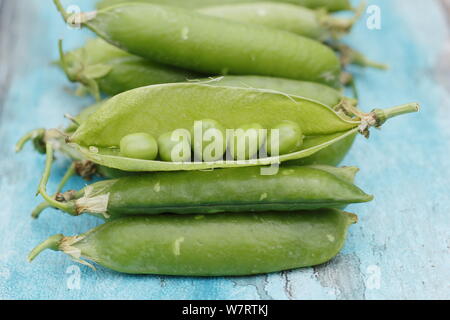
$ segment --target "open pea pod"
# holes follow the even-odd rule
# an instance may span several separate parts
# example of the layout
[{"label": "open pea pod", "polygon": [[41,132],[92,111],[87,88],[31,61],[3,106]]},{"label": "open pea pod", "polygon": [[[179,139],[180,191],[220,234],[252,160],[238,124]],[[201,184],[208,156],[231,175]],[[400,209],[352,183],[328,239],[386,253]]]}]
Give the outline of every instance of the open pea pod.
[{"label": "open pea pod", "polygon": [[[375,110],[369,114],[358,114],[358,118],[351,119],[316,101],[301,97],[288,95],[265,90],[224,87],[215,87],[203,84],[166,84],[135,89],[116,96],[107,101],[78,128],[67,140],[72,146],[76,148],[89,160],[100,165],[125,171],[164,171],[197,170],[278,164],[286,161],[306,158],[325,148],[353,135],[359,131],[367,135],[370,126],[379,126],[391,117],[401,114],[418,111],[418,104],[409,104],[384,110]],[[165,133],[178,129],[190,129],[195,121],[204,119],[218,119],[226,129],[235,129],[250,121],[258,123],[269,129],[286,119],[299,124],[305,136],[304,143],[300,149],[286,155],[249,160],[223,160],[211,162],[170,162],[143,160],[128,158],[121,155],[119,145],[123,137],[136,132],[144,132],[157,137]]]}]

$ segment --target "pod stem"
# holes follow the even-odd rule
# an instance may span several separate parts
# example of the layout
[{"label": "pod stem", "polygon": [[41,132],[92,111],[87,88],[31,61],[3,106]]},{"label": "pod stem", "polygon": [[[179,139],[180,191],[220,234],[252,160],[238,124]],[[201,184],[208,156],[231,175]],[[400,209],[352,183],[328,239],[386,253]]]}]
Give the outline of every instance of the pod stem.
[{"label": "pod stem", "polygon": [[363,0],[358,7],[352,10],[354,12],[354,16],[350,18],[336,18],[330,15],[325,11],[319,11],[319,16],[324,27],[328,29],[333,39],[337,39],[341,37],[345,34],[349,33],[355,24],[361,17],[364,11],[366,5]]},{"label": "pod stem", "polygon": [[77,211],[74,202],[69,202],[63,203],[58,201],[54,198],[48,195],[46,188],[50,175],[51,169],[53,162],[53,147],[51,142],[46,142],[46,152],[47,156],[46,163],[43,175],[41,181],[39,185],[38,194],[42,195],[43,198],[52,206],[56,208],[66,212],[72,215],[77,215]]},{"label": "pod stem", "polygon": [[60,63],[61,67],[69,80],[69,81],[74,82],[78,82],[81,84],[93,95],[97,102],[101,100],[100,90],[97,82],[93,79],[86,77],[83,73],[83,69],[86,67],[83,61],[83,66],[80,70],[72,72],[69,68],[67,61],[66,56],[63,49],[63,40],[60,39],[58,42],[58,48],[60,59]]},{"label": "pod stem", "polygon": [[38,139],[42,139],[45,137],[46,129],[36,129],[34,130],[33,130],[24,135],[17,143],[15,148],[16,152],[21,152],[23,149],[26,143],[27,143],[32,140]]},{"label": "pod stem", "polygon": [[[64,195],[60,195],[64,187],[67,183],[68,181],[76,172],[74,163],[73,162],[66,172],[57,188],[56,193],[52,198],[56,200],[58,196],[64,198]],[[40,214],[45,210],[52,207],[48,202],[44,202],[40,204],[32,211],[32,218],[36,219],[39,218]]]},{"label": "pod stem", "polygon": [[60,251],[60,246],[65,235],[59,234],[51,237],[46,240],[37,246],[32,250],[28,256],[28,261],[31,262],[36,258],[39,254],[48,249],[55,251]]},{"label": "pod stem", "polygon": [[66,58],[63,47],[63,41],[64,40],[60,39],[58,41],[58,50],[60,58],[60,63],[61,67],[69,80],[69,81],[74,82],[76,81],[75,77],[69,72],[69,70]]},{"label": "pod stem", "polygon": [[361,124],[359,127],[359,132],[368,138],[369,136],[369,131],[370,127],[374,127],[378,128],[384,124],[387,120],[401,115],[415,112],[419,112],[420,107],[418,103],[411,103],[402,105],[385,109],[375,109],[368,114],[364,115],[361,119]]},{"label": "pod stem", "polygon": [[58,11],[62,16],[64,20],[65,21],[67,22],[70,16],[64,8],[61,3],[60,0],[53,0],[54,3]]},{"label": "pod stem", "polygon": [[420,110],[420,105],[417,103],[409,103],[402,105],[393,107],[385,109],[376,109],[371,112],[375,114],[377,120],[376,127],[378,127],[384,124],[388,119],[399,116],[405,114],[417,112]]},{"label": "pod stem", "polygon": [[329,43],[330,46],[340,53],[341,63],[343,67],[345,67],[351,64],[365,68],[367,67],[372,68],[383,70],[389,69],[389,65],[373,61],[369,59],[363,54],[355,49],[347,45],[342,43],[335,42],[333,43]]}]

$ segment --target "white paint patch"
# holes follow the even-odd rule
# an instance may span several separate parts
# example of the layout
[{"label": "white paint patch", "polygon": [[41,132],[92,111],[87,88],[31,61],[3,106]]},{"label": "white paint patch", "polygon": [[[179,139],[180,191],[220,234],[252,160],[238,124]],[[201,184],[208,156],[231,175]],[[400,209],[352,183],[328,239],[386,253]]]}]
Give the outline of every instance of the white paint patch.
[{"label": "white paint patch", "polygon": [[190,31],[188,27],[183,27],[185,28],[182,28],[181,35],[182,41],[183,39],[185,41],[189,39],[189,33]]},{"label": "white paint patch", "polygon": [[181,249],[180,247],[182,242],[184,242],[185,238],[183,237],[176,239],[173,246],[173,252],[175,256],[179,256],[181,254],[180,249]]}]

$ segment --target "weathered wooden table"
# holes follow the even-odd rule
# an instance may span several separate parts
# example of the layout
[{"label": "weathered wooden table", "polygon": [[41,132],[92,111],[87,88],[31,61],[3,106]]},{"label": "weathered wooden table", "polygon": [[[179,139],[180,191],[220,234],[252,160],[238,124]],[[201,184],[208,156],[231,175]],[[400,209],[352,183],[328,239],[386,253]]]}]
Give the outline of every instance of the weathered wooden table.
[{"label": "weathered wooden table", "polygon": [[[346,41],[374,59],[388,63],[392,67],[388,72],[355,69],[363,108],[384,107],[414,101],[422,103],[422,112],[391,121],[380,132],[374,131],[369,141],[360,137],[344,164],[362,167],[357,183],[376,196],[376,200],[366,205],[351,206],[348,210],[359,213],[360,223],[351,228],[348,241],[342,253],[329,264],[317,267],[256,277],[204,279],[123,275],[100,268],[97,272],[76,264],[62,254],[47,252],[41,255],[34,264],[27,264],[26,255],[36,243],[56,233],[77,234],[98,225],[100,221],[90,217],[72,218],[51,210],[38,221],[31,221],[30,210],[40,201],[34,197],[45,159],[37,155],[30,146],[21,154],[14,154],[14,143],[25,131],[39,127],[57,127],[64,123],[63,114],[76,112],[93,101],[88,98],[79,98],[70,93],[73,87],[50,62],[57,57],[56,40],[64,37],[66,48],[73,48],[91,35],[87,32],[70,30],[64,24],[49,0],[0,0],[0,298],[43,299],[303,299],[446,299],[450,298],[450,90],[450,60],[449,15],[450,1],[410,0],[390,0],[368,1],[381,9],[381,29],[368,29],[366,14]],[[58,159],[49,188],[53,191],[67,164],[66,160]],[[92,1],[73,1],[84,10],[92,8]],[[76,188],[83,186],[83,181],[75,178],[69,187]]]}]

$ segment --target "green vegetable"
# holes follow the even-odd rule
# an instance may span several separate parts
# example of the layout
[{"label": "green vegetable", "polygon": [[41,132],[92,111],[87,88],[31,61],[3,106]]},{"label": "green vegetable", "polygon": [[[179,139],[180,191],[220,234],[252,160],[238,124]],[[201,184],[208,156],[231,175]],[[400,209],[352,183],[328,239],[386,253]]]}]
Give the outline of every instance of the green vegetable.
[{"label": "green vegetable", "polygon": [[175,132],[169,132],[162,135],[158,138],[159,156],[162,161],[185,162],[191,161],[191,151],[190,136],[188,131],[186,135],[181,132],[173,131]]},{"label": "green vegetable", "polygon": [[194,125],[191,129],[190,134],[192,141],[192,149],[197,161],[216,161],[222,159],[227,147],[226,134],[225,128],[216,120],[208,119],[196,121],[195,120]]},{"label": "green vegetable", "polygon": [[305,37],[321,41],[338,38],[351,30],[356,18],[345,19],[341,18],[336,18],[323,11],[317,11],[287,3],[266,2],[262,2],[235,4],[228,4],[220,5],[198,9],[198,12],[208,15],[226,19],[261,25],[294,33]]},{"label": "green vegetable", "polygon": [[40,193],[49,204],[72,215],[79,215],[86,212],[105,218],[116,218],[128,215],[141,215],[167,213],[187,214],[198,213],[206,214],[226,212],[288,211],[329,207],[340,208],[349,204],[371,201],[373,197],[364,193],[351,182],[346,169],[332,171],[318,167],[281,167],[274,174],[266,175],[263,169],[256,167],[237,168],[222,170],[184,172],[165,172],[137,175],[95,183],[78,192],[71,191],[66,195],[61,195],[59,201],[47,195],[46,186],[49,176],[53,152],[50,142],[45,172],[39,188]]},{"label": "green vegetable", "polygon": [[62,50],[62,44],[60,41],[60,60],[59,64],[66,74],[69,80],[73,82],[78,82],[88,89],[93,96],[100,100],[100,91],[109,95],[113,95],[136,88],[149,85],[164,83],[182,82],[200,77],[200,74],[170,66],[156,63],[128,53],[109,44],[103,40],[97,38],[88,40],[84,46],[68,53],[64,54]]},{"label": "green vegetable", "polygon": [[155,160],[158,154],[158,146],[157,142],[154,137],[146,133],[134,133],[126,136],[121,139],[120,144],[120,152],[121,156],[137,159],[148,160]]},{"label": "green vegetable", "polygon": [[269,135],[267,139],[267,151],[269,155],[274,156],[286,154],[299,150],[303,143],[303,139],[304,139],[302,131],[300,127],[297,123],[287,120],[286,120],[281,123],[270,130]]},{"label": "green vegetable", "polygon": [[199,72],[214,74],[246,74],[276,76],[300,80],[314,81],[339,87],[340,63],[334,52],[326,46],[316,41],[287,32],[208,16],[181,8],[148,4],[131,3],[107,8],[96,12],[84,13],[69,16],[64,10],[58,0],[53,0],[69,24],[80,20],[82,25],[90,29],[107,41],[131,53],[153,61]]},{"label": "green vegetable", "polygon": [[[97,3],[97,8],[101,9],[115,5],[128,2],[137,2],[168,5],[192,9],[216,5],[234,4],[258,2],[262,0],[102,0]],[[350,10],[351,8],[350,0],[271,0],[271,2],[289,3],[312,8],[323,8],[331,11]]]},{"label": "green vegetable", "polygon": [[116,220],[102,225],[82,235],[71,237],[60,235],[53,236],[35,248],[29,255],[30,262],[45,249],[64,252],[77,261],[91,266],[85,259],[115,271],[132,274],[150,274],[188,276],[234,276],[260,274],[316,265],[329,261],[340,251],[344,244],[348,227],[358,220],[355,215],[331,209],[323,209],[318,211],[306,212],[278,213],[207,215],[133,217]]},{"label": "green vegetable", "polygon": [[249,124],[245,124],[238,128],[234,131],[234,135],[230,139],[230,149],[231,157],[235,160],[247,160],[259,157],[258,156],[258,153],[266,141],[263,132],[264,128],[258,123],[251,123]]},{"label": "green vegetable", "polygon": [[[116,96],[103,104],[98,111],[89,117],[68,140],[77,149],[89,160],[101,165],[126,171],[167,171],[190,170],[246,166],[268,165],[305,158],[358,132],[367,135],[371,126],[380,126],[388,119],[397,115],[418,111],[418,104],[409,104],[384,110],[377,109],[368,114],[363,114],[350,107],[351,112],[359,113],[357,118],[351,118],[342,115],[330,108],[315,101],[300,97],[254,89],[248,89],[225,87],[216,87],[199,84],[166,84],[135,89]],[[235,129],[245,124],[249,119],[265,128],[271,128],[283,121],[288,119],[298,124],[302,130],[305,137],[302,147],[294,152],[276,157],[271,157],[248,161],[224,161],[181,163],[137,160],[121,157],[118,146],[122,137],[134,132],[145,132],[154,136],[159,136],[164,133],[182,128],[189,128],[196,119],[209,119],[220,120],[225,129]]]}]

